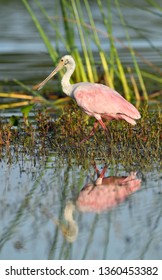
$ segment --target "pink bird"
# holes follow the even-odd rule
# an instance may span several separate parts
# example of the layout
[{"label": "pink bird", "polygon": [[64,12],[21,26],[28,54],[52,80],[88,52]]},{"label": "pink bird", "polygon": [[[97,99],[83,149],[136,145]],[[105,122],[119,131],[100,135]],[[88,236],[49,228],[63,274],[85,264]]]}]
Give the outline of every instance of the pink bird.
[{"label": "pink bird", "polygon": [[44,81],[33,87],[34,90],[39,90],[59,71],[63,68],[66,68],[66,71],[61,81],[62,88],[64,93],[69,96],[75,99],[79,107],[81,107],[86,114],[93,117],[97,120],[94,124],[94,126],[89,136],[83,139],[81,143],[87,140],[92,136],[93,136],[99,123],[107,134],[107,128],[105,124],[102,119],[111,120],[115,119],[118,120],[124,120],[133,125],[137,124],[135,120],[140,119],[140,114],[136,108],[130,103],[126,100],[116,91],[102,84],[86,82],[82,82],[75,84],[70,84],[70,78],[74,71],[76,65],[73,57],[69,55],[64,55],[60,60],[57,66],[52,72]]},{"label": "pink bird", "polygon": [[76,200],[76,205],[78,209],[83,212],[95,212],[100,213],[106,210],[108,210],[116,206],[125,201],[125,199],[138,190],[141,186],[141,180],[136,178],[136,172],[132,172],[127,176],[120,177],[116,176],[105,177],[105,173],[107,168],[105,166],[101,173],[95,168],[98,175],[97,180],[93,183],[88,183],[83,187],[78,196]]}]

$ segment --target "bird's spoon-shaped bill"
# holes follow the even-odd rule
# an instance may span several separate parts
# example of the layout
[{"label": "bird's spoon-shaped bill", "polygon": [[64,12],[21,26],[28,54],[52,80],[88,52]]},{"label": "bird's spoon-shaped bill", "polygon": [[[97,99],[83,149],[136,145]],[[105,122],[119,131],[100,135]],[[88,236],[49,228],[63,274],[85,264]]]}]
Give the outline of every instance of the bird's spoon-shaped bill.
[{"label": "bird's spoon-shaped bill", "polygon": [[55,69],[51,72],[47,78],[40,83],[36,85],[31,89],[35,90],[40,90],[53,76],[63,68],[63,64],[60,62]]}]

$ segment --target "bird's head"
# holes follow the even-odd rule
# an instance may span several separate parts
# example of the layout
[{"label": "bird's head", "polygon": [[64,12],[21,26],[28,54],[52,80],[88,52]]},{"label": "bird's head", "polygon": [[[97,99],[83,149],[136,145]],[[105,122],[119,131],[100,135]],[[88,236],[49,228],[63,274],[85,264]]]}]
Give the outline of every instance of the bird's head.
[{"label": "bird's head", "polygon": [[33,87],[33,90],[40,90],[54,75],[62,69],[65,68],[68,70],[72,70],[72,72],[74,71],[75,67],[75,62],[72,56],[70,55],[67,55],[63,56],[60,60],[58,64],[54,70],[52,72],[45,80],[38,84]]},{"label": "bird's head", "polygon": [[71,68],[75,67],[75,62],[72,56],[70,55],[66,55],[61,58],[59,63],[58,66],[60,65],[61,69],[64,67],[67,68]]}]

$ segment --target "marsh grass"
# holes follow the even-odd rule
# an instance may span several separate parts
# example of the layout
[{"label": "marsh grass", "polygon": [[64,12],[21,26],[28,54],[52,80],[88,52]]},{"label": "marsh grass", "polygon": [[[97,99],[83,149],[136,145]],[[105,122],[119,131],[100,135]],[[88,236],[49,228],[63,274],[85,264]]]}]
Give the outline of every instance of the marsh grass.
[{"label": "marsh grass", "polygon": [[[100,12],[102,22],[105,29],[104,31],[100,29],[96,25],[92,7],[90,5],[89,1],[71,0],[72,1],[62,0],[57,3],[57,9],[60,9],[62,16],[56,16],[52,19],[38,0],[33,1],[42,15],[47,21],[49,26],[52,27],[57,42],[61,42],[67,52],[74,56],[77,63],[76,71],[73,77],[73,81],[77,82],[81,81],[100,82],[100,80],[107,85],[113,88],[119,85],[121,91],[127,100],[134,99],[139,100],[141,99],[148,100],[148,92],[145,77],[151,82],[158,79],[158,83],[162,84],[161,74],[158,68],[156,74],[152,70],[154,65],[145,59],[133,49],[131,42],[131,38],[129,34],[129,29],[132,28],[126,21],[122,13],[121,4],[118,0],[114,1],[112,6],[112,1],[110,0],[102,2],[101,0],[97,0],[97,5]],[[52,45],[41,23],[38,19],[37,14],[34,10],[33,6],[26,0],[22,0],[34,23],[55,65],[60,56],[59,49]],[[124,43],[114,36],[113,29],[113,11],[112,7],[114,7],[120,20],[120,25],[122,25],[126,35],[126,40]],[[126,49],[132,58],[132,66],[126,67],[122,64],[119,54],[117,44]],[[102,46],[101,37],[106,39],[110,47],[108,51],[105,52]],[[138,61],[140,61],[144,64],[149,65],[148,70],[143,72],[140,68]],[[99,55],[98,59],[98,63],[96,63],[96,58],[91,48],[92,43],[94,46],[94,44]],[[76,40],[76,31],[79,35],[80,44],[82,51],[78,52]],[[148,1],[150,7],[153,6],[158,10],[158,5],[155,5],[154,1]],[[65,37],[63,36],[59,26],[64,26]],[[102,68],[102,80],[100,74]],[[137,33],[141,31],[134,29]]]},{"label": "marsh grass", "polygon": [[80,141],[91,131],[93,120],[85,118],[85,115],[74,105],[65,108],[64,113],[55,122],[49,113],[40,111],[36,112],[34,123],[32,122],[26,123],[25,121],[19,122],[17,127],[11,125],[11,124],[1,120],[0,123],[0,157],[2,158],[7,156],[10,162],[23,155],[29,155],[36,161],[43,157],[47,158],[53,153],[58,156],[58,161],[66,160],[70,163],[74,161],[84,166],[86,161],[90,162],[96,159],[101,159],[108,164],[122,165],[125,168],[129,170],[143,170],[150,169],[155,165],[159,168],[161,168],[162,150],[161,144],[162,136],[162,117],[160,112],[148,113],[147,107],[141,111],[142,118],[134,128],[125,122],[121,122],[113,121],[109,123],[110,135],[110,139],[109,143],[107,142],[104,131],[99,128],[96,133],[95,136],[88,141],[80,145]]},{"label": "marsh grass", "polygon": [[[142,101],[154,98],[161,100],[162,95],[160,90],[162,82],[162,72],[158,67],[150,61],[145,59],[142,55],[133,49],[129,30],[131,29],[150,44],[150,48],[154,49],[161,56],[161,51],[151,43],[145,34],[140,30],[129,23],[123,14],[123,3],[117,0],[113,2],[113,6],[111,0],[105,1],[97,0],[96,4],[100,13],[100,20],[104,29],[101,30],[97,25],[91,4],[86,0],[82,1],[78,0],[72,1],[63,0],[55,2],[56,10],[60,11],[59,16],[50,17],[45,8],[38,0],[34,0],[31,4],[27,0],[22,0],[34,23],[41,37],[55,66],[62,55],[59,50],[59,44],[61,43],[65,49],[64,53],[70,53],[76,61],[76,70],[73,75],[71,81],[72,83],[89,81],[102,83],[114,88],[122,94],[128,100]],[[21,92],[10,92],[8,93],[0,92],[0,98],[5,99],[0,105],[0,109],[10,109],[20,107],[27,107],[39,103],[53,107],[56,111],[69,102],[69,98],[60,98],[60,94],[58,91],[53,97],[53,103],[45,98],[45,94],[35,91],[20,81],[14,80],[15,83],[21,88]],[[113,27],[114,21],[114,17],[119,19],[120,29],[122,25],[125,35],[126,41],[124,42],[115,37]],[[124,66],[121,60],[120,51],[121,47],[127,50],[129,56],[132,60],[128,66]],[[41,18],[46,21],[46,25],[53,30],[55,38],[55,44],[52,44],[46,33],[44,26],[41,21]],[[153,1],[147,1],[149,5],[147,9],[150,13],[161,12],[161,8]],[[108,47],[106,51],[104,50],[102,40],[106,40]],[[128,3],[129,8],[134,8],[133,3]],[[60,26],[64,28],[63,35]],[[63,70],[58,75],[63,76]],[[79,44],[81,51],[77,50]],[[152,6],[157,11],[151,10]],[[157,14],[158,18],[162,14]],[[95,51],[93,53],[91,45]],[[78,32],[79,36],[76,35]]]}]

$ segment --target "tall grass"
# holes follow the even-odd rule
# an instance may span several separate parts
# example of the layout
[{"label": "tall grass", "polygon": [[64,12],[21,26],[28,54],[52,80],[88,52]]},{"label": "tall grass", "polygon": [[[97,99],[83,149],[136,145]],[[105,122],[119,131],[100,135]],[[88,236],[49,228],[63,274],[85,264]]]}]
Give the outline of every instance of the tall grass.
[{"label": "tall grass", "polygon": [[[87,0],[61,0],[57,2],[61,16],[55,15],[53,19],[50,17],[45,9],[38,0],[34,0],[31,5],[27,0],[22,0],[30,15],[54,63],[55,63],[61,55],[58,48],[51,43],[40,21],[37,16],[38,11],[34,13],[33,3],[35,4],[40,11],[41,15],[46,19],[49,26],[53,28],[54,36],[57,41],[61,42],[65,49],[65,52],[72,54],[77,63],[77,67],[74,75],[73,76],[73,81],[77,82],[81,81],[100,82],[100,81],[113,88],[120,88],[119,90],[128,100],[133,99],[139,100],[141,99],[148,100],[148,94],[144,79],[146,77],[152,81],[161,81],[161,77],[156,77],[156,74],[152,73],[152,69],[150,65],[150,71],[143,71],[140,69],[137,59],[148,64],[150,63],[135,52],[132,46],[131,39],[128,30],[128,25],[124,17],[118,0],[113,1],[109,0],[105,1],[97,0],[96,4],[100,13],[100,20],[104,28],[104,31],[98,28],[96,24],[92,6],[93,4]],[[116,13],[118,13],[120,29],[122,25],[126,38],[126,42],[122,42],[114,36],[113,27],[113,13],[112,6],[116,9]],[[126,67],[122,63],[118,49],[119,43],[122,47],[126,48],[132,59],[132,66]],[[61,23],[64,28],[65,37],[63,35],[58,23]],[[102,40],[107,41],[108,49],[103,48]],[[155,7],[155,2],[150,0],[149,3]],[[92,45],[94,50],[92,52]],[[78,44],[80,50],[78,50]]]},{"label": "tall grass", "polygon": [[[43,29],[35,14],[32,10],[30,6],[26,0],[22,0],[29,13],[31,16],[34,23],[42,38],[42,39],[44,42],[50,55],[54,62],[57,58],[57,52],[52,45],[46,34]],[[38,4],[39,3],[38,1],[34,1]]]},{"label": "tall grass", "polygon": [[[126,78],[122,64],[118,54],[117,48],[115,47],[115,43],[113,34],[112,21],[111,4],[111,0],[108,1],[108,21],[107,19],[102,6],[101,0],[97,0],[99,8],[100,8],[101,14],[103,18],[103,21],[107,29],[108,34],[110,42],[110,57],[111,65],[114,66],[116,61],[119,73],[119,77],[122,83],[125,95],[125,96],[129,101],[130,99],[130,90],[128,86]],[[111,72],[113,75],[114,71],[113,67],[112,66],[111,68]],[[113,76],[114,78],[114,75]]]},{"label": "tall grass", "polygon": [[135,53],[132,47],[130,38],[127,28],[124,18],[121,11],[119,1],[117,0],[115,0],[115,4],[117,8],[118,13],[120,18],[121,24],[123,25],[125,32],[128,44],[129,44],[129,48],[132,58],[136,72],[141,86],[141,88],[143,92],[144,97],[147,101],[148,97],[147,92],[145,86],[141,72],[139,67],[137,61],[135,54]]}]

